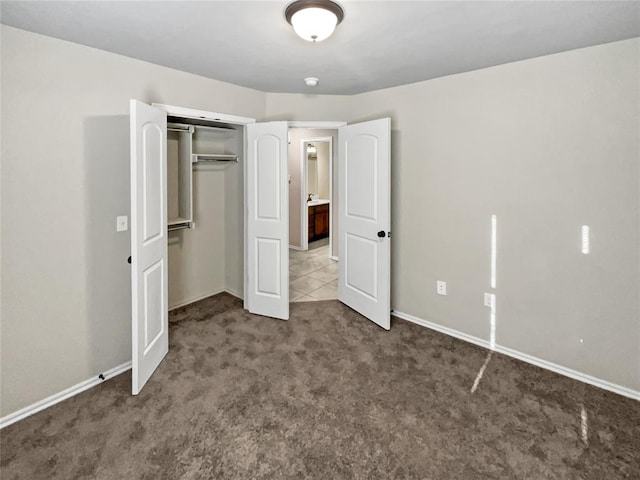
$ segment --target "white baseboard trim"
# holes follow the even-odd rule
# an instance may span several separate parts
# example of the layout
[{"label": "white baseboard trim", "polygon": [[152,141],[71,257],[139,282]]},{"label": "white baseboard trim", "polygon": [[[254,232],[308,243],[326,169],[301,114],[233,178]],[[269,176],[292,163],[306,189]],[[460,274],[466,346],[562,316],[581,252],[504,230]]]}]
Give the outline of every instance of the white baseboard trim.
[{"label": "white baseboard trim", "polygon": [[[86,380],[15,412],[0,418],[0,429],[8,426],[16,422],[54,405],[62,401],[78,394],[126,371],[131,369],[131,361],[130,361],[102,373],[103,379],[98,376]],[[188,300],[170,308],[170,310],[185,306],[216,294],[226,292],[242,300],[242,295],[230,289],[225,288],[218,291]]]},{"label": "white baseboard trim", "polygon": [[224,291],[237,298],[241,300],[243,300],[243,294],[240,293],[228,288],[225,288]]},{"label": "white baseboard trim", "polygon": [[303,248],[301,246],[289,245],[289,249],[297,250],[299,251],[303,251]]},{"label": "white baseboard trim", "polygon": [[[542,368],[568,377],[615,393],[636,400],[640,400],[640,391],[638,391],[606,381],[530,355],[504,346],[495,345],[494,351]],[[486,340],[475,337],[451,328],[436,324],[402,312],[392,310],[392,315],[402,319],[462,340],[491,350],[490,343]]]},{"label": "white baseboard trim", "polygon": [[8,426],[16,422],[63,401],[97,385],[132,368],[130,361],[102,373],[104,378],[96,376],[79,383],[60,392],[19,410],[4,417],[0,418],[0,429]]},{"label": "white baseboard trim", "polygon": [[227,288],[221,288],[221,289],[199,296],[193,298],[180,303],[170,307],[169,310],[170,312],[174,310],[191,304],[212,296],[225,292],[230,294],[242,300],[243,299],[243,295],[231,289]]},{"label": "white baseboard trim", "polygon": [[174,310],[191,304],[217,294],[224,292],[229,290],[224,288],[220,288],[220,289],[189,299],[169,307],[169,312]]}]

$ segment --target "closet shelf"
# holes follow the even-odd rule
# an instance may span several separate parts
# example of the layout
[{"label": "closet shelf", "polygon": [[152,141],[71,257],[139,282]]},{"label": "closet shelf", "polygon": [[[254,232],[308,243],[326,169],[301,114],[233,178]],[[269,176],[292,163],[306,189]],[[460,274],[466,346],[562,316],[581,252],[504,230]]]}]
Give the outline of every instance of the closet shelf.
[{"label": "closet shelf", "polygon": [[238,155],[234,154],[192,154],[192,163],[209,162],[220,162],[229,163],[238,162]]}]

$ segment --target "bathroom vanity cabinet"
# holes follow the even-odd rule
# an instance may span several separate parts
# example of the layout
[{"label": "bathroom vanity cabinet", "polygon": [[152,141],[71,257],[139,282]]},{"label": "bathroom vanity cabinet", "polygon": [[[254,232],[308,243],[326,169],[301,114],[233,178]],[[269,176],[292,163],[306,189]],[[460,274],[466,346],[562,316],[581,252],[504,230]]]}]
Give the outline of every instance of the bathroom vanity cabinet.
[{"label": "bathroom vanity cabinet", "polygon": [[320,239],[325,238],[329,236],[329,203],[318,205],[312,205],[308,206],[308,241],[311,242]]}]

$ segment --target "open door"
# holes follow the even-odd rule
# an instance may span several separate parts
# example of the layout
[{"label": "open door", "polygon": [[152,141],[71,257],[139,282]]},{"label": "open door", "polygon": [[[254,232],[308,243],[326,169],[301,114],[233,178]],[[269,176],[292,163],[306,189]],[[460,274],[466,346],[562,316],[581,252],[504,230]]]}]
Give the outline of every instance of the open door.
[{"label": "open door", "polygon": [[338,299],[388,331],[390,324],[390,118],[339,127],[339,236],[339,268]]},{"label": "open door", "polygon": [[131,126],[131,249],[132,283],[132,394],[137,395],[168,352],[167,213],[166,156],[166,112],[131,99],[130,104]]},{"label": "open door", "polygon": [[288,143],[287,138],[288,126],[287,122],[247,124],[247,160],[246,164],[247,212],[247,257],[248,287],[245,307],[252,313],[283,319],[289,319],[289,268],[288,255],[289,235],[288,164],[287,157]]}]

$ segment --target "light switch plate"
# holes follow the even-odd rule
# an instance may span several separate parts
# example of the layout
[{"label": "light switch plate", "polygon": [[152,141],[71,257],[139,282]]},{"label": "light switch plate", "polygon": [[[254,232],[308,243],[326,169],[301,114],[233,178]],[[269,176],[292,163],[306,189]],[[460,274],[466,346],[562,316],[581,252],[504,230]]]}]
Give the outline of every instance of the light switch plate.
[{"label": "light switch plate", "polygon": [[117,219],[117,232],[126,231],[128,230],[128,217],[126,216],[118,216]]}]

